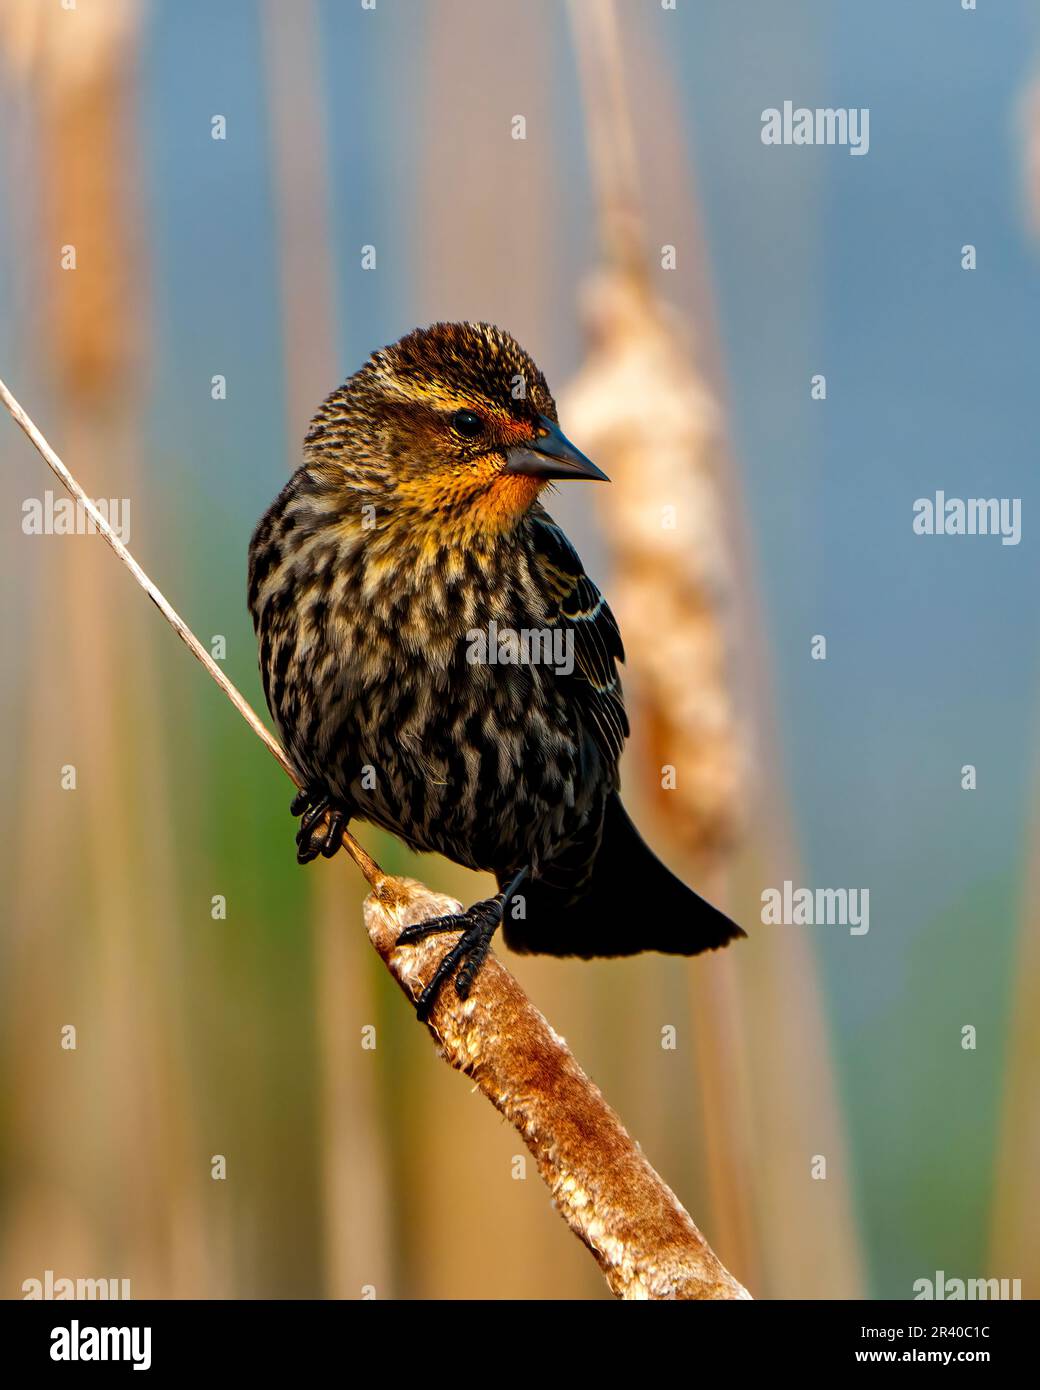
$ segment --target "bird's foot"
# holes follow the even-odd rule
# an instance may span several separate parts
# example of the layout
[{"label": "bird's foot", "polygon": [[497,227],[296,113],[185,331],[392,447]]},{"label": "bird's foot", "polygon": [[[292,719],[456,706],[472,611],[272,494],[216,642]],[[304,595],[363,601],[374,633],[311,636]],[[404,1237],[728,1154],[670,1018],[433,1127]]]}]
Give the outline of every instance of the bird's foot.
[{"label": "bird's foot", "polygon": [[416,1002],[416,1016],[421,1023],[427,1020],[441,988],[453,974],[456,994],[464,1001],[469,995],[474,981],[487,957],[495,932],[502,923],[507,905],[527,877],[527,870],[517,874],[508,887],[493,898],[478,902],[462,913],[445,915],[405,927],[397,938],[397,945],[413,944],[431,935],[455,931],[459,933],[459,940],[444,956]]},{"label": "bird's foot", "polygon": [[458,941],[442,958],[434,974],[419,996],[416,1005],[416,1015],[420,1022],[425,1022],[443,985],[453,974],[456,993],[462,1000],[468,997],[474,980],[486,958],[495,932],[502,921],[504,896],[500,894],[494,898],[476,903],[463,913],[446,915],[405,927],[397,939],[397,945],[413,944],[431,935],[449,932],[459,932]]},{"label": "bird's foot", "polygon": [[[349,811],[328,794],[318,789],[304,788],[295,797],[289,809],[294,816],[302,816],[301,824],[296,837],[298,863],[303,864],[311,862],[320,854],[331,859],[342,843],[342,832],[349,820]],[[327,814],[327,828],[322,828]]]}]

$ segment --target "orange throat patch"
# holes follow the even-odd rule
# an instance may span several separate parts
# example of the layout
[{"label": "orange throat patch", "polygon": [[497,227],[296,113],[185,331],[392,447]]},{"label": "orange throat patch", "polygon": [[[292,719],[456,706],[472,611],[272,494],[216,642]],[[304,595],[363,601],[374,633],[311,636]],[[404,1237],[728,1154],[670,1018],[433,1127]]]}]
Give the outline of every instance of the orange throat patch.
[{"label": "orange throat patch", "polygon": [[456,526],[466,532],[494,533],[509,529],[526,513],[546,484],[546,480],[528,476],[502,473],[500,463],[484,462],[480,466],[429,474],[419,480],[398,488],[398,495],[419,522],[439,531],[446,526]]}]

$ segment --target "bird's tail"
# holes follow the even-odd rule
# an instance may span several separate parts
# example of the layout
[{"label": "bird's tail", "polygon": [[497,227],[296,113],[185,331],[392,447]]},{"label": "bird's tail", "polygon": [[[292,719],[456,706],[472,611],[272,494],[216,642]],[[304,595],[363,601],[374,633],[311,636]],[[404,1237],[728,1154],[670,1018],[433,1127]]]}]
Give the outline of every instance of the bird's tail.
[{"label": "bird's tail", "polygon": [[747,934],[719,910],[689,888],[659,861],[642,839],[615,793],[607,802],[601,843],[587,891],[575,901],[536,880],[523,886],[524,917],[517,921],[507,908],[504,924],[505,941],[515,952],[587,957],[627,956],[648,950],[690,956],[719,947]]}]

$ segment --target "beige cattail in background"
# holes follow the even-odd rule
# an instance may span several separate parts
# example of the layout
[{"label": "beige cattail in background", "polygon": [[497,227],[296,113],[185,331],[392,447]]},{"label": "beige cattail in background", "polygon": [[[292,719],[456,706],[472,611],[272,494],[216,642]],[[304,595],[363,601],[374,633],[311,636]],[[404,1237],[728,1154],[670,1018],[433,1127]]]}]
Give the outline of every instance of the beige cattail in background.
[{"label": "beige cattail in background", "polygon": [[[701,891],[724,902],[752,939],[689,971],[689,1012],[696,1056],[694,1075],[711,1223],[720,1254],[762,1291],[805,1297],[853,1297],[862,1285],[848,1169],[815,964],[806,940],[773,935],[755,923],[760,885],[796,859],[789,798],[779,770],[763,632],[753,580],[754,552],[745,534],[738,480],[727,448],[719,371],[710,372],[710,278],[701,260],[689,161],[674,134],[681,124],[667,62],[648,31],[612,0],[572,0],[571,12],[597,203],[603,267],[587,280],[581,298],[587,333],[587,358],[561,403],[569,431],[609,474],[613,484],[597,495],[613,561],[609,591],[626,643],[625,681],[636,734],[624,767],[682,853],[681,869]],[[667,305],[659,291],[670,255],[683,257],[682,283],[702,290],[689,321]],[[831,1178],[814,1190],[800,1178],[803,1154],[819,1147],[833,1156]],[[678,249],[646,231],[651,209],[685,234]]]},{"label": "beige cattail in background", "polygon": [[565,397],[568,426],[612,478],[602,509],[613,559],[612,602],[625,638],[628,670],[634,672],[646,793],[657,802],[662,819],[693,861],[712,865],[734,842],[741,819],[746,759],[730,686],[725,622],[729,566],[716,468],[719,451],[719,412],[693,361],[676,317],[654,298],[644,277],[624,267],[602,271],[586,288],[582,299],[590,343],[585,364]]},{"label": "beige cattail in background", "polygon": [[606,264],[582,289],[582,306],[588,344],[586,360],[562,400],[569,429],[610,476],[613,486],[604,490],[601,513],[608,529],[613,567],[611,597],[624,637],[643,748],[630,767],[643,772],[643,791],[692,863],[712,868],[734,843],[741,820],[746,758],[731,691],[725,622],[729,567],[718,473],[720,458],[720,414],[693,356],[689,332],[654,292],[644,245],[634,139],[626,95],[616,12],[610,3],[575,0],[571,8]]}]

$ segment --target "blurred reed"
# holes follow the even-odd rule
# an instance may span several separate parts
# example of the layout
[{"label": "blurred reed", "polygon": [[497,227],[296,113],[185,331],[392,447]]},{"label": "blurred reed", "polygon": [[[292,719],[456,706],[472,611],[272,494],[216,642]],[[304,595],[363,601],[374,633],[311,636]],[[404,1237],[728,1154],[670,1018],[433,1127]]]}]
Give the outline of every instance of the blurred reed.
[{"label": "blurred reed", "polygon": [[[130,1277],[135,1296],[195,1296],[223,1288],[220,1229],[203,1230],[200,1163],[182,1027],[185,977],[178,933],[178,887],[164,809],[169,795],[150,623],[96,540],[40,543],[39,578],[31,622],[31,683],[24,693],[13,949],[5,979],[9,1081],[17,1159],[5,1263],[13,1283],[44,1268]],[[148,293],[140,239],[134,108],[139,5],[131,0],[72,11],[14,1],[0,26],[3,61],[20,86],[22,153],[33,152],[33,239],[21,245],[23,339],[35,343],[50,394],[48,414],[97,492],[145,510],[140,457],[140,402],[147,383]],[[77,1051],[61,1050],[59,1029],[70,1022],[77,1026]],[[75,764],[76,792],[59,790],[60,768]],[[27,573],[38,563],[21,541]]]},{"label": "blurred reed", "polygon": [[[727,452],[721,408],[703,367],[708,274],[701,264],[692,189],[677,172],[691,166],[675,135],[681,124],[668,67],[645,25],[622,23],[612,0],[572,0],[570,12],[581,72],[590,154],[596,178],[604,266],[586,284],[583,299],[589,343],[586,360],[563,400],[570,429],[613,478],[600,500],[615,567],[610,593],[625,636],[636,737],[625,767],[657,814],[661,834],[684,854],[688,876],[710,896],[729,898],[736,920],[746,922],[753,940],[690,967],[691,1021],[696,1043],[700,1116],[711,1203],[708,1231],[720,1253],[761,1296],[849,1297],[859,1289],[859,1255],[851,1212],[851,1192],[814,962],[803,940],[756,929],[762,868],[790,863],[788,802],[776,781],[755,799],[763,807],[733,863],[744,815],[749,764],[764,759],[763,783],[775,777],[761,631],[733,464]],[[699,280],[702,315],[697,338],[664,299],[663,285]],[[637,175],[638,151],[652,147],[659,159],[641,162],[648,178],[657,167],[656,207],[669,234],[653,235],[647,228],[648,206]],[[811,1183],[808,1166],[817,1151],[829,1155],[828,1183]],[[637,119],[626,96],[626,77],[641,94]],[[682,259],[682,276],[669,273],[667,242]],[[737,631],[746,650],[733,650]]]},{"label": "blurred reed", "polygon": [[1014,992],[1006,1045],[1006,1057],[992,1201],[989,1264],[984,1277],[1020,1279],[1025,1297],[1033,1297],[1040,1284],[1040,1107],[1037,1103],[1037,1078],[1040,1073],[1040,793],[1040,779],[1034,773],[1034,798],[1014,981]]},{"label": "blurred reed", "polygon": [[[1028,842],[1012,1010],[1007,1039],[1000,1126],[992,1202],[989,1267],[985,1277],[1019,1278],[1028,1297],[1040,1286],[1040,1107],[1036,1102],[1037,1078],[1040,1074],[1040,774],[1040,767],[1034,770],[1032,821]],[[1040,77],[1034,77],[1026,88],[1020,106],[1022,124],[1023,186],[1030,231],[1040,238]]]},{"label": "blurred reed", "polygon": [[[589,342],[586,362],[565,397],[569,420],[590,448],[609,462],[616,475],[602,507],[615,568],[614,599],[638,693],[642,768],[658,770],[644,778],[644,792],[690,859],[704,868],[714,866],[735,841],[740,821],[747,754],[735,714],[723,620],[731,583],[718,480],[721,446],[719,411],[695,364],[687,332],[653,287],[637,178],[634,136],[625,94],[617,20],[612,4],[574,0],[571,7],[597,191],[605,267],[584,286],[583,309]],[[664,775],[667,764],[678,774],[673,782]]]}]

